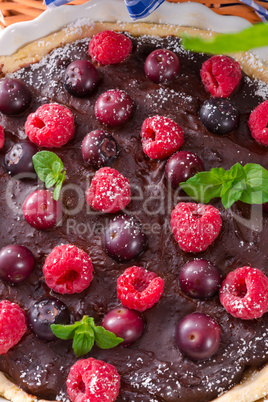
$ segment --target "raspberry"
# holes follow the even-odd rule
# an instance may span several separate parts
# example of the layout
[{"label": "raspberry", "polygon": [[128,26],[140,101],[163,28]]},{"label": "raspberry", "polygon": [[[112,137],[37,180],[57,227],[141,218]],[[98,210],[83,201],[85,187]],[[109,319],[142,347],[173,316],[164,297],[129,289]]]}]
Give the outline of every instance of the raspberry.
[{"label": "raspberry", "polygon": [[130,186],[129,181],[121,174],[117,170],[107,167],[105,167],[98,170],[92,180],[91,185],[86,192],[86,203],[94,209],[102,212],[109,213],[113,213],[118,211],[124,209],[131,199]]},{"label": "raspberry", "polygon": [[154,116],[146,119],[143,123],[141,131],[142,144],[144,153],[152,159],[163,159],[178,151],[182,144],[184,139],[183,131],[178,124],[169,118],[162,116]]},{"label": "raspberry", "polygon": [[264,145],[268,146],[268,127],[267,129],[268,121],[268,101],[264,101],[266,102],[263,102],[259,105],[251,112],[248,123],[251,133],[251,134],[256,141]]},{"label": "raspberry", "polygon": [[164,280],[156,275],[154,272],[147,271],[142,267],[132,266],[134,267],[127,268],[121,276],[117,280],[117,296],[120,300],[122,304],[126,307],[142,312],[152,307],[156,303],[158,302],[163,293],[164,289]]},{"label": "raspberry", "polygon": [[18,343],[26,331],[27,329],[26,321],[24,312],[16,303],[12,303],[8,300],[4,300],[0,302],[0,354],[4,354],[8,352],[8,350]]},{"label": "raspberry", "polygon": [[246,320],[249,319],[259,318],[268,311],[268,278],[263,274],[261,270],[247,266],[238,268],[234,271],[229,273],[223,282],[220,291],[220,302],[224,307],[232,316]]},{"label": "raspberry", "polygon": [[5,136],[4,131],[1,125],[0,126],[0,149],[2,149],[4,145],[5,140]]},{"label": "raspberry", "polygon": [[99,33],[94,36],[90,41],[88,50],[91,57],[98,62],[104,65],[114,64],[119,63],[123,61],[128,57],[132,50],[132,45],[131,40],[122,34],[107,30]]},{"label": "raspberry", "polygon": [[120,383],[120,377],[115,367],[98,359],[91,358],[83,359],[76,362],[71,368],[67,380],[67,392],[72,402],[111,402],[115,401],[119,393]]},{"label": "raspberry", "polygon": [[59,104],[52,103],[50,104],[45,104],[40,107],[33,113],[28,116],[25,125],[25,131],[30,140],[39,146],[49,148],[56,147],[60,147],[68,142],[74,135],[75,128],[73,115],[69,109]]},{"label": "raspberry", "polygon": [[61,294],[67,294],[79,293],[88,287],[93,277],[93,266],[90,257],[82,250],[73,245],[62,245],[54,248],[46,259],[43,269],[44,274],[47,285],[53,290]]},{"label": "raspberry", "polygon": [[240,64],[236,61],[227,56],[223,56],[215,55],[203,63],[201,70],[201,78],[204,85],[206,89],[210,92],[213,97],[221,97],[225,98],[231,95],[238,85],[241,78],[241,69]]},{"label": "raspberry", "polygon": [[218,209],[210,205],[197,204],[188,202],[188,203],[181,202],[177,204],[171,215],[171,227],[176,240],[183,251],[190,252],[200,252],[206,250],[209,245],[215,240],[218,235],[222,225],[222,221]]}]

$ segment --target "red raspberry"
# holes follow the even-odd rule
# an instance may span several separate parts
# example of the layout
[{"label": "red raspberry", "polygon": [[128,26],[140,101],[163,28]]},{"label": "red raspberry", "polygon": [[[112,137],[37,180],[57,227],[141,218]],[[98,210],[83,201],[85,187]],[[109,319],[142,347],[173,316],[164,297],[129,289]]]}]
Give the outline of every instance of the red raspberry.
[{"label": "red raspberry", "polygon": [[107,167],[105,167],[98,170],[92,180],[91,185],[86,192],[86,203],[94,209],[106,213],[113,213],[118,211],[124,209],[131,199],[130,185],[128,180],[121,174],[117,170]]},{"label": "red raspberry", "polygon": [[4,145],[5,140],[5,136],[4,131],[1,125],[0,126],[0,149],[2,149]]},{"label": "red raspberry", "polygon": [[111,402],[115,401],[119,393],[120,385],[120,377],[115,367],[114,366],[99,360],[92,358],[78,360],[71,368],[67,380],[67,392],[72,402]]},{"label": "red raspberry", "polygon": [[126,307],[142,312],[152,307],[156,303],[158,302],[163,293],[164,289],[164,280],[156,275],[154,272],[147,271],[142,267],[132,266],[134,267],[127,268],[121,276],[117,280],[117,296],[120,300],[122,304]]},{"label": "red raspberry", "polygon": [[18,343],[26,331],[27,329],[26,321],[24,312],[16,303],[12,303],[8,300],[4,300],[0,302],[0,354],[4,354],[8,352],[8,350]]},{"label": "red raspberry", "polygon": [[218,235],[222,225],[222,221],[218,209],[210,205],[199,204],[187,202],[189,203],[182,202],[177,204],[171,215],[171,227],[176,240],[183,251],[190,252],[200,252],[206,250],[211,243],[215,240]]},{"label": "red raspberry", "polygon": [[130,54],[132,50],[132,45],[131,40],[122,34],[107,30],[99,33],[94,36],[90,41],[88,50],[91,57],[98,62],[104,65],[114,64],[119,63],[125,60]]},{"label": "red raspberry", "polygon": [[263,274],[261,270],[247,266],[238,268],[234,271],[229,273],[226,278],[222,283],[222,286],[220,290],[220,302],[224,307],[232,316],[243,319],[250,319],[259,318],[268,311],[268,278]]},{"label": "red raspberry", "polygon": [[75,128],[73,115],[69,109],[61,105],[54,103],[49,104],[45,104],[40,107],[33,113],[28,116],[25,125],[25,131],[30,140],[39,146],[49,148],[56,147],[60,147],[68,142],[74,135]]},{"label": "red raspberry", "polygon": [[226,56],[215,55],[203,63],[201,70],[201,78],[204,85],[206,89],[210,92],[213,97],[221,97],[225,98],[231,95],[238,85],[241,78],[241,68],[239,63],[230,57]]},{"label": "red raspberry", "polygon": [[178,124],[169,118],[162,116],[154,116],[146,119],[143,123],[141,131],[142,144],[144,153],[152,159],[163,159],[178,151],[182,144],[184,139],[183,131]]},{"label": "red raspberry", "polygon": [[260,143],[264,145],[268,146],[268,127],[267,129],[268,121],[268,100],[264,102],[263,102],[259,105],[251,112],[248,123],[251,133],[254,139]]},{"label": "red raspberry", "polygon": [[53,290],[61,294],[67,294],[79,293],[88,287],[93,277],[93,266],[90,257],[82,250],[73,245],[62,245],[54,248],[46,259],[43,269],[44,274],[47,285]]}]

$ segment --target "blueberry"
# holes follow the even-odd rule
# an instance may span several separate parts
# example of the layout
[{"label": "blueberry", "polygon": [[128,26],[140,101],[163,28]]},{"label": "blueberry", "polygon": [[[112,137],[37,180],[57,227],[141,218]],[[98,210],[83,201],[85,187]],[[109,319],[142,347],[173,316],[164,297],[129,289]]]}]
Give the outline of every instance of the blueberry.
[{"label": "blueberry", "polygon": [[104,235],[104,245],[107,252],[110,256],[119,261],[127,261],[135,258],[142,253],[146,245],[146,236],[143,230],[141,223],[136,219],[132,217],[125,215],[120,215],[112,220],[105,230]]},{"label": "blueberry", "polygon": [[27,279],[34,269],[35,265],[35,259],[32,253],[28,248],[21,245],[14,245],[16,244],[3,247],[0,251],[0,278],[10,283],[14,284],[22,282]]},{"label": "blueberry", "polygon": [[37,146],[31,142],[24,141],[26,142],[20,142],[12,146],[7,152],[5,156],[4,163],[4,167],[7,173],[8,173],[12,176],[16,176],[21,179],[26,178],[36,178],[35,170],[33,164],[32,158],[38,151]]},{"label": "blueberry", "polygon": [[221,330],[218,324],[210,317],[205,314],[199,313],[193,313],[184,317],[178,324],[176,332],[176,342],[181,352],[191,359],[194,360],[206,359],[215,354],[219,346],[221,338]]},{"label": "blueberry", "polygon": [[209,261],[205,259],[194,259],[185,264],[182,269],[179,276],[179,282],[182,289],[185,293],[194,298],[203,299],[209,298],[215,295],[218,291],[221,285],[222,277],[218,267],[213,264]]},{"label": "blueberry", "polygon": [[112,89],[114,90],[109,90],[100,95],[96,102],[95,107],[95,114],[97,118],[100,122],[112,127],[118,126],[124,123],[131,117],[133,110],[133,102],[129,95],[125,92],[117,89]]},{"label": "blueberry", "polygon": [[216,98],[211,98],[202,105],[200,112],[200,117],[203,124],[207,129],[209,131],[216,134],[223,135],[229,133],[237,127],[239,120],[239,115],[238,111],[234,106],[228,99]]},{"label": "blueberry", "polygon": [[187,181],[191,177],[195,175],[195,174],[204,170],[204,166],[202,160],[195,154],[191,152],[185,151],[179,151],[171,156],[168,160],[165,169],[165,175],[167,179],[175,189],[179,187],[179,183]]},{"label": "blueberry", "polygon": [[86,60],[77,60],[69,64],[65,72],[64,79],[64,85],[66,90],[72,95],[78,97],[83,97],[91,94],[96,87],[98,83],[98,74],[96,69],[93,64]]},{"label": "blueberry", "polygon": [[144,330],[144,324],[143,319],[141,314],[137,311],[132,310],[125,307],[118,307],[108,312],[104,318],[102,322],[102,326],[107,330],[114,333],[115,335],[124,339],[122,345],[126,345],[130,344],[134,342],[139,338],[140,338]]},{"label": "blueberry", "polygon": [[0,80],[0,112],[7,115],[17,115],[22,113],[28,109],[31,103],[32,96],[30,91],[26,84],[22,81],[18,79],[12,78],[6,78]]},{"label": "blueberry", "polygon": [[145,62],[144,68],[146,76],[152,81],[157,83],[164,82],[169,82],[173,80],[178,76],[180,68],[180,63],[178,58],[172,51],[165,49],[158,49],[149,54]]},{"label": "blueberry", "polygon": [[70,323],[70,314],[67,306],[61,301],[53,297],[45,297],[33,304],[30,309],[28,313],[28,318],[29,326],[33,333],[41,339],[50,341],[51,340],[57,339],[53,333],[50,327],[53,324],[62,324],[62,325]]},{"label": "blueberry", "polygon": [[106,166],[111,166],[117,158],[119,152],[117,143],[114,138],[111,134],[107,133],[103,130],[95,130],[86,135],[82,143],[82,147],[81,148],[84,161],[90,166],[96,169]]}]

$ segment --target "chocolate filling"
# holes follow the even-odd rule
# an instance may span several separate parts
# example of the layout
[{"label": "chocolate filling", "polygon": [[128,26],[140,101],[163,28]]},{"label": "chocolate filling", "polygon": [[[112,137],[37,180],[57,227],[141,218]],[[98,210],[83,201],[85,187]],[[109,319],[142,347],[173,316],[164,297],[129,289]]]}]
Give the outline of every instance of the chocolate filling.
[{"label": "chocolate filling", "polygon": [[[177,38],[158,39],[142,37],[131,38],[134,49],[130,57],[121,64],[106,66],[97,66],[101,79],[99,86],[90,97],[79,99],[68,94],[63,86],[63,73],[69,63],[79,58],[88,59],[88,40],[83,40],[54,51],[41,62],[14,73],[28,84],[33,94],[33,101],[30,109],[21,116],[9,117],[0,114],[0,121],[6,133],[6,144],[1,153],[0,173],[2,186],[0,197],[1,225],[1,247],[12,243],[27,246],[37,258],[36,270],[25,282],[12,286],[0,280],[0,298],[16,302],[27,311],[34,302],[47,295],[54,295],[68,306],[73,320],[79,320],[85,314],[93,317],[98,325],[107,312],[120,304],[116,296],[116,279],[128,266],[137,265],[155,272],[165,280],[165,291],[158,304],[143,313],[147,326],[142,337],[130,346],[121,346],[104,351],[95,346],[89,355],[115,365],[121,377],[121,390],[117,401],[172,401],[203,402],[211,400],[240,380],[246,367],[252,365],[258,366],[268,361],[268,314],[257,320],[244,321],[233,317],[221,306],[218,295],[205,301],[190,298],[181,291],[178,282],[180,268],[192,258],[205,258],[216,264],[225,276],[229,272],[246,264],[268,273],[267,241],[268,231],[268,216],[263,217],[261,208],[250,206],[238,202],[225,211],[220,201],[214,199],[211,203],[221,211],[223,226],[218,237],[205,252],[193,255],[181,251],[170,229],[170,214],[177,202],[186,198],[171,189],[164,176],[165,161],[151,160],[143,153],[140,137],[141,124],[147,117],[159,114],[173,118],[184,130],[185,139],[181,149],[194,152],[202,159],[206,170],[217,167],[228,169],[237,162],[244,164],[254,162],[268,168],[267,148],[260,145],[251,137],[247,123],[251,110],[264,100],[268,92],[265,86],[244,76],[231,99],[240,112],[239,127],[229,134],[222,136],[213,135],[206,130],[199,119],[200,107],[209,97],[200,79],[200,67],[207,56],[183,51]],[[106,90],[115,88],[124,89],[135,103],[135,110],[130,120],[121,127],[107,129],[115,138],[119,146],[119,156],[112,166],[128,178],[132,188],[132,200],[125,210],[135,215],[142,223],[148,239],[146,250],[133,261],[120,264],[106,254],[102,242],[102,232],[114,215],[95,213],[85,203],[84,194],[95,171],[84,164],[81,153],[81,142],[88,132],[104,126],[95,119],[94,105],[98,96]],[[29,180],[14,180],[3,170],[3,158],[9,146],[25,137],[24,123],[29,112],[35,111],[42,103],[57,102],[70,108],[75,117],[76,131],[75,138],[61,148],[54,150],[62,160],[67,171],[67,178],[63,192],[64,215],[61,224],[49,231],[36,230],[25,221],[21,212],[23,203],[27,196],[38,188],[38,182]],[[72,350],[71,341],[42,341],[29,331],[20,342],[5,355],[0,356],[0,369],[12,376],[23,389],[42,398],[63,400],[67,399],[65,382],[70,368],[77,360]],[[75,244],[91,256],[94,267],[94,277],[89,287],[80,294],[68,295],[55,294],[45,284],[42,268],[46,257],[54,247],[61,244]],[[182,355],[175,342],[175,331],[180,318],[195,311],[209,314],[221,326],[222,336],[220,347],[214,356],[206,360],[192,361]],[[169,84],[155,84],[147,79],[143,69],[145,57],[156,48],[167,48],[175,52],[180,59],[181,69],[178,78]],[[141,198],[135,189],[140,188],[144,191]]]}]

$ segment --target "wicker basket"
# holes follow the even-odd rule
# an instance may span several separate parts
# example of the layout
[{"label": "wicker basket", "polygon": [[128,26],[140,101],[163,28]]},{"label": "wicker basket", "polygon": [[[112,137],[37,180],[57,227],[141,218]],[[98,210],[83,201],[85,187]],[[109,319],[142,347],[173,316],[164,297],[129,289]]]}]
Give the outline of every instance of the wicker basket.
[{"label": "wicker basket", "polygon": [[[46,7],[42,2],[42,0],[0,0],[0,27],[3,28],[15,22],[31,20],[36,17],[44,11]],[[224,15],[234,15],[243,17],[253,23],[260,22],[260,19],[253,9],[238,1],[234,2],[231,0],[193,0],[199,2],[214,10],[216,13]],[[268,2],[264,0],[262,1],[254,0],[259,4],[268,9]],[[75,0],[68,4],[75,4],[73,5],[82,4],[88,0]],[[169,0],[167,1],[181,2],[185,2],[189,0]]]}]

